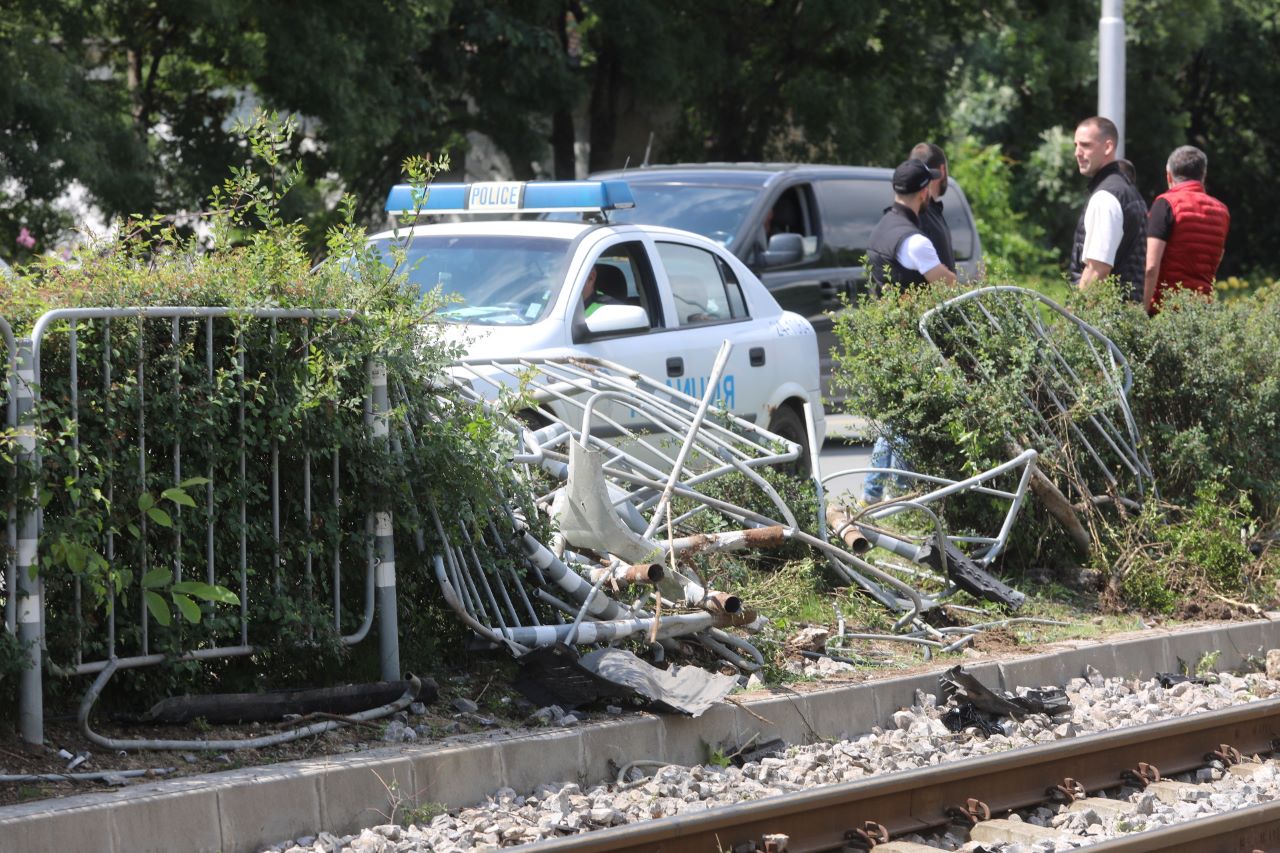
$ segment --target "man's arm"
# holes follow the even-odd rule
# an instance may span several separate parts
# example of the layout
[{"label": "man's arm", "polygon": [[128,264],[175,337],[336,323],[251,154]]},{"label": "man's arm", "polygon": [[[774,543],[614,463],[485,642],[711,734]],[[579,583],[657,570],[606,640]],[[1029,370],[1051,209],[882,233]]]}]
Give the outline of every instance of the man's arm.
[{"label": "man's arm", "polygon": [[927,282],[932,283],[940,280],[944,280],[948,283],[953,284],[957,282],[956,274],[946,267],[944,263],[939,263],[938,265],[924,272],[923,274]]},{"label": "man's arm", "polygon": [[897,261],[904,266],[917,271],[930,283],[940,280],[956,283],[955,273],[948,269],[939,257],[932,241],[922,233],[916,233],[904,240],[897,253]]},{"label": "man's arm", "polygon": [[1102,281],[1111,275],[1112,265],[1097,260],[1087,259],[1079,281],[1079,288],[1084,289],[1091,284],[1097,281]]},{"label": "man's arm", "polygon": [[1082,289],[1095,282],[1104,280],[1111,274],[1115,258],[1123,233],[1123,215],[1118,199],[1109,192],[1102,190],[1094,193],[1090,199],[1085,212],[1085,238],[1082,254],[1084,265],[1078,285]]},{"label": "man's arm", "polygon": [[1146,265],[1144,277],[1144,286],[1143,305],[1149,314],[1152,310],[1158,281],[1158,275],[1165,250],[1167,245],[1167,241],[1156,237],[1148,237],[1147,246]]}]

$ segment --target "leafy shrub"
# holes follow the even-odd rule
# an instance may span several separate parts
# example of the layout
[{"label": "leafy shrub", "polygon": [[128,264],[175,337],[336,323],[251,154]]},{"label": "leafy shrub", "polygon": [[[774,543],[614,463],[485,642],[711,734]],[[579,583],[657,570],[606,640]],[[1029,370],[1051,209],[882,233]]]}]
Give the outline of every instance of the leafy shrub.
[{"label": "leafy shrub", "polygon": [[963,188],[973,211],[987,264],[1007,274],[1022,275],[1046,273],[1054,255],[1045,248],[1045,231],[1013,207],[1014,187],[1013,165],[997,145],[982,145],[970,136],[948,143],[950,172]]},{"label": "leafy shrub", "polygon": [[1173,612],[1180,601],[1237,595],[1251,591],[1264,572],[1264,564],[1251,554],[1244,539],[1257,528],[1250,516],[1251,504],[1243,496],[1235,501],[1222,501],[1224,485],[1207,481],[1198,491],[1195,504],[1188,509],[1152,504],[1123,536],[1124,541],[1109,564],[1111,604],[1165,613]]},{"label": "leafy shrub", "polygon": [[[0,281],[0,313],[23,335],[40,315],[55,308],[106,306],[227,306],[232,308],[347,309],[351,320],[269,320],[238,316],[206,327],[203,320],[76,322],[78,383],[70,383],[69,325],[45,336],[37,427],[43,468],[3,479],[4,498],[19,499],[35,476],[43,515],[40,570],[47,594],[49,660],[62,665],[74,660],[82,642],[86,661],[105,657],[106,614],[114,608],[120,652],[137,649],[144,624],[152,653],[240,643],[236,607],[190,601],[192,594],[239,604],[238,556],[243,546],[251,588],[270,590],[245,600],[256,655],[199,665],[188,661],[122,673],[116,680],[143,699],[216,683],[225,690],[377,676],[376,643],[347,647],[338,637],[355,632],[361,621],[370,534],[364,524],[370,508],[390,508],[396,521],[399,618],[405,669],[426,670],[462,636],[457,621],[445,616],[432,571],[430,534],[423,553],[416,546],[420,509],[430,498],[484,508],[498,502],[507,467],[497,464],[495,429],[478,412],[432,393],[454,351],[441,340],[432,302],[368,246],[349,199],[340,206],[345,219],[327,235],[331,261],[315,266],[306,250],[302,225],[282,220],[279,207],[302,173],[280,160],[292,127],[261,116],[244,129],[253,157],[211,195],[203,238],[182,233],[165,219],[129,219],[114,236],[85,249],[69,263],[41,263]],[[406,437],[393,454],[369,434],[364,422],[368,361],[385,363],[390,388],[406,392],[391,414],[394,433]],[[407,164],[414,182],[424,186],[438,166],[416,159]],[[212,518],[216,565],[206,568],[206,514]],[[273,476],[279,480],[278,542],[269,489]],[[328,579],[334,561],[341,561],[341,594]],[[329,603],[339,594],[347,604],[336,624]],[[324,499],[332,488],[343,496],[338,505]],[[216,577],[212,592],[203,582],[206,570]],[[11,436],[0,449],[12,461]],[[308,492],[315,498],[309,515],[303,505]]]},{"label": "leafy shrub", "polygon": [[[1197,514],[1209,484],[1222,484],[1211,503],[1224,503],[1257,520],[1272,519],[1280,507],[1280,440],[1276,429],[1280,411],[1280,290],[1268,286],[1236,299],[1211,303],[1191,294],[1175,293],[1155,319],[1116,298],[1114,289],[1100,287],[1087,293],[1072,292],[1067,307],[1116,342],[1134,372],[1130,403],[1162,499],[1190,509],[1187,524],[1216,531],[1209,518]],[[1027,412],[1020,396],[1032,354],[1026,341],[980,328],[966,331],[966,344],[979,354],[980,375],[962,375],[927,345],[916,328],[921,314],[959,290],[939,285],[867,298],[836,321],[839,345],[834,382],[847,393],[847,410],[871,418],[879,429],[907,440],[909,460],[921,471],[949,476],[973,473],[1011,456],[1007,439],[1018,436]],[[1049,517],[1035,500],[1020,517],[1005,561],[1012,567],[1050,564],[1067,567],[1077,558]],[[1219,553],[1209,546],[1222,541],[1216,532],[1195,548],[1188,532],[1179,546],[1216,570],[1205,579],[1220,584],[1235,568],[1237,552]],[[1133,516],[1093,513],[1094,540],[1113,548],[1124,540]],[[1140,568],[1132,574],[1127,595],[1158,609],[1169,605]],[[966,514],[950,516],[952,525],[991,528],[1000,509],[971,501]],[[1042,467],[1054,478],[1071,471],[1071,459],[1049,448],[1040,447]],[[1082,394],[1083,407],[1072,414],[1078,419],[1105,402],[1102,387]],[[1061,345],[1075,347],[1069,334]]]}]

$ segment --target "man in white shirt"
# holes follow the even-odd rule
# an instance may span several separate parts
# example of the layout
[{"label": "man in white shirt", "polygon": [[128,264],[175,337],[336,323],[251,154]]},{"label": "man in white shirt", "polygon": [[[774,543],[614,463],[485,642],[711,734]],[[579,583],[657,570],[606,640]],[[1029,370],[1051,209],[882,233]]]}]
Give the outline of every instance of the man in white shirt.
[{"label": "man in white shirt", "polygon": [[934,244],[921,230],[919,216],[930,199],[930,183],[941,177],[941,171],[931,168],[921,160],[910,159],[899,165],[893,172],[894,204],[888,208],[872,233],[868,243],[869,274],[878,292],[887,281],[899,285],[915,285],[942,280],[954,283],[957,277],[940,259]]},{"label": "man in white shirt", "polygon": [[1145,273],[1146,235],[1146,203],[1116,159],[1118,129],[1109,119],[1094,116],[1081,122],[1075,132],[1075,155],[1080,174],[1090,178],[1088,199],[1077,226],[1070,268],[1073,281],[1083,288],[1114,275],[1126,286],[1127,298],[1141,302]]},{"label": "man in white shirt", "polygon": [[[931,168],[923,161],[911,159],[899,165],[893,173],[894,204],[887,209],[868,241],[869,274],[879,294],[887,283],[905,287],[940,281],[955,284],[956,276],[940,259],[934,244],[921,230],[919,215],[930,199],[930,183],[941,177],[941,172]],[[885,429],[878,435],[874,443],[870,463],[873,468],[903,471],[910,469],[902,454],[905,442]],[[909,482],[900,476],[884,471],[870,471],[864,479],[862,501],[868,505],[880,502],[884,497],[887,484],[902,490],[908,488]]]}]

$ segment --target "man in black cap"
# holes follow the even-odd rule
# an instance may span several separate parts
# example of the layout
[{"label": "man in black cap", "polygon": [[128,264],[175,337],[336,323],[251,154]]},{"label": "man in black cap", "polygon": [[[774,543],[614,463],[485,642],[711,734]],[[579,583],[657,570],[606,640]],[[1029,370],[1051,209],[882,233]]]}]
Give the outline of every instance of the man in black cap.
[{"label": "man in black cap", "polygon": [[913,159],[923,161],[930,168],[939,172],[940,176],[930,183],[930,198],[920,215],[920,225],[923,232],[932,242],[942,263],[953,273],[957,271],[950,229],[944,218],[944,206],[941,200],[948,190],[949,168],[945,153],[941,147],[933,143],[922,142],[914,146],[909,155]]},{"label": "man in black cap", "polygon": [[[940,260],[933,242],[920,229],[920,212],[929,201],[931,182],[941,177],[941,172],[916,159],[909,159],[896,168],[893,174],[894,205],[887,209],[870,237],[867,251],[869,272],[878,294],[887,281],[901,286],[916,285],[942,280],[954,284],[957,276]],[[870,462],[872,468],[910,470],[902,457],[903,441],[887,432],[880,432],[875,441]],[[887,484],[905,490],[909,484],[903,477],[872,470],[864,479],[862,500],[866,506],[883,500]]]},{"label": "man in black cap", "polygon": [[867,251],[870,277],[879,293],[886,281],[901,285],[915,285],[942,280],[954,283],[957,277],[941,260],[933,243],[921,230],[920,214],[930,199],[930,183],[941,177],[941,172],[916,159],[909,159],[898,166],[893,173],[894,204],[887,209],[870,237]]}]

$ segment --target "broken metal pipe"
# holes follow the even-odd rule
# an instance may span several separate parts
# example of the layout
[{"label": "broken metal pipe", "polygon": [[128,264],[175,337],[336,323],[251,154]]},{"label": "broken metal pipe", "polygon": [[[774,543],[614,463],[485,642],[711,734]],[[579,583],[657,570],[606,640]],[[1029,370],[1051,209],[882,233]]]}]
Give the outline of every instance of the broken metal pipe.
[{"label": "broken metal pipe", "polygon": [[644,564],[621,564],[611,569],[607,567],[594,567],[590,573],[590,578],[593,583],[598,582],[602,574],[621,583],[636,585],[656,585],[664,579],[665,575],[664,567],[659,563],[646,563]]},{"label": "broken metal pipe", "polygon": [[717,552],[775,548],[785,545],[790,540],[789,529],[782,525],[771,525],[766,527],[753,528],[715,533],[698,534],[674,539],[668,548],[666,543],[659,543],[665,551],[675,550],[677,554]]},{"label": "broken metal pipe", "polygon": [[860,556],[872,549],[872,543],[857,525],[851,512],[846,508],[833,503],[826,507],[826,520],[829,527],[851,552]]}]

